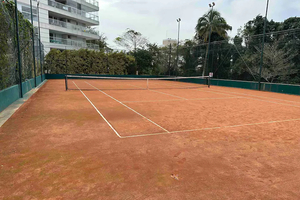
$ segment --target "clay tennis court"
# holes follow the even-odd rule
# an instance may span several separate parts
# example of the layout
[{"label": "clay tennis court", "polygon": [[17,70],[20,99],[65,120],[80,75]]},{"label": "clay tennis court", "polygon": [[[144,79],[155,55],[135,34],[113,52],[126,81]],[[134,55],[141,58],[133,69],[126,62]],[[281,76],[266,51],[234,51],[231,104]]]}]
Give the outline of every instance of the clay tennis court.
[{"label": "clay tennis court", "polygon": [[[215,199],[300,199],[300,96],[289,95],[215,86],[203,87],[192,83],[172,82],[168,81],[162,87],[161,82],[151,82],[152,89],[142,89],[146,85],[132,81],[123,82],[113,81],[100,82],[96,80],[70,80],[67,85],[72,88],[66,92],[64,80],[48,80],[0,129],[0,199]],[[183,87],[173,88],[174,83]]]}]

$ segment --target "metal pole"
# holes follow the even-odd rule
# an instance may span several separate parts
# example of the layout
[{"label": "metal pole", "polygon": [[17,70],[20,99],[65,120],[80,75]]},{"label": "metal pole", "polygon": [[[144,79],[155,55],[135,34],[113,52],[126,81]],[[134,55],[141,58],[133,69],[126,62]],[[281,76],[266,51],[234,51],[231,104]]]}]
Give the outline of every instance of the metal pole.
[{"label": "metal pole", "polygon": [[32,34],[33,50],[33,54],[34,70],[34,81],[35,87],[37,87],[36,76],[36,70],[35,55],[35,46],[34,31],[33,19],[32,4],[32,0],[30,0],[31,17],[32,29]]},{"label": "metal pole", "polygon": [[180,26],[181,18],[179,18],[177,19],[178,25],[178,36],[177,51],[177,62],[176,73],[176,77],[178,75],[179,65],[178,67],[179,59],[179,46],[180,32]]},{"label": "metal pole", "polygon": [[[208,50],[207,57],[206,66],[204,66],[208,69],[206,70],[204,71],[208,71],[209,67],[209,55],[210,47],[211,35],[212,29],[211,25],[212,19],[210,19],[210,28],[209,37]],[[213,3],[214,4],[210,7],[212,7],[211,12],[211,16],[209,17],[212,17],[213,13],[213,9],[215,4]],[[205,77],[205,74],[204,75]]]},{"label": "metal pole", "polygon": [[39,37],[39,43],[40,57],[41,74],[41,82],[43,82],[43,76],[42,78],[43,74],[42,61],[41,44],[41,40],[40,29],[40,24],[39,9],[39,3],[41,2],[38,2],[37,5],[38,19],[38,29],[39,35],[38,33]]},{"label": "metal pole", "polygon": [[17,0],[15,0],[15,10],[16,26],[16,33],[17,45],[18,57],[19,73],[19,80],[20,94],[20,98],[23,98],[22,80],[22,70],[21,55],[19,39],[19,36],[18,17]]},{"label": "metal pole", "polygon": [[147,77],[147,91],[149,88],[149,79]]},{"label": "metal pole", "polygon": [[262,46],[261,55],[260,66],[259,79],[258,86],[259,88],[257,89],[261,90],[261,78],[263,63],[264,48],[265,36],[266,32],[267,16],[268,12],[269,0],[267,0],[267,4],[265,18],[264,24],[263,37]]},{"label": "metal pole", "polygon": [[66,92],[68,89],[68,82],[67,78],[68,76],[66,74],[65,78],[65,82]]},{"label": "metal pole", "polygon": [[172,47],[171,46],[171,42],[170,40],[170,44],[169,51],[170,49],[169,56],[169,75],[170,77],[171,67],[171,53]]},{"label": "metal pole", "polygon": [[67,51],[65,46],[65,71],[66,69],[65,73],[68,74],[67,63]]}]

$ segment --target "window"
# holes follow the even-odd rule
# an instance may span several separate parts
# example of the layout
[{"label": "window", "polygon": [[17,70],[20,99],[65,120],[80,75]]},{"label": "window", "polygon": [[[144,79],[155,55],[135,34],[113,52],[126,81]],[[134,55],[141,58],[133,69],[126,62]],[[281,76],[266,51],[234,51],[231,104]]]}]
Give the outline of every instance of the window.
[{"label": "window", "polygon": [[[26,6],[22,6],[22,13],[26,19],[28,19],[30,22],[31,18],[31,12],[30,7]],[[33,15],[33,19],[34,21],[38,21],[37,16],[37,10],[38,9],[34,8],[32,10]]]}]

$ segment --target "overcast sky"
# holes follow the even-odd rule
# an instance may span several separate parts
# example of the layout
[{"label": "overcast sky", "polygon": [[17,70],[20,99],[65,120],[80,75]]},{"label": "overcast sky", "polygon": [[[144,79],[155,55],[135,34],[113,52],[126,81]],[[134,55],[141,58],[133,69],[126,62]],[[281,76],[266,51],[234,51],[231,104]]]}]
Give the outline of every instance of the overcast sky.
[{"label": "overcast sky", "polygon": [[[162,44],[163,39],[170,38],[177,39],[177,25],[176,18],[182,18],[180,36],[181,40],[188,39],[192,39],[195,32],[195,28],[198,18],[202,16],[209,8],[208,4],[213,1],[207,0],[99,0],[100,32],[105,34],[111,47],[117,48],[113,40],[119,36],[128,28],[132,29],[141,33],[152,43]],[[215,7],[233,28],[229,35],[234,36],[239,28],[259,14],[265,16],[266,0],[215,0],[216,5]],[[268,19],[272,19],[276,21],[282,21],[290,17],[300,16],[300,0],[270,0]]]}]

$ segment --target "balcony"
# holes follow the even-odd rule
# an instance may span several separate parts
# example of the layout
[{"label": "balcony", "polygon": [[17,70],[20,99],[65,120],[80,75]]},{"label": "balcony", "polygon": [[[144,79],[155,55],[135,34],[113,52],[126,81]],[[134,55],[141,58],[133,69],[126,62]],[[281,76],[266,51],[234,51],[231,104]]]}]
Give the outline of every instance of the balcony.
[{"label": "balcony", "polygon": [[[61,46],[61,47],[70,46],[73,48],[71,49],[82,49],[80,48],[95,50],[99,50],[99,46],[95,44],[87,43],[79,41],[68,39],[59,38],[55,37],[50,37],[50,43],[55,44],[57,44]],[[62,49],[64,49],[63,47]]]},{"label": "balcony", "polygon": [[94,36],[99,36],[99,32],[91,28],[78,25],[77,25],[70,23],[65,22],[53,19],[49,19],[49,23],[50,25],[54,25],[60,27],[66,28],[67,30],[65,31],[69,32],[73,32],[73,34],[77,35],[78,32],[76,31],[82,32],[84,34],[92,34],[94,38]]},{"label": "balcony", "polygon": [[99,7],[99,5],[98,1],[94,0],[82,0],[85,2],[93,5],[97,7]]},{"label": "balcony", "polygon": [[49,6],[60,9],[61,10],[74,14],[79,15],[85,18],[93,20],[99,22],[99,18],[98,15],[93,14],[82,10],[76,9],[78,8],[73,7],[60,3],[57,2],[53,0],[48,0],[48,6]]}]

